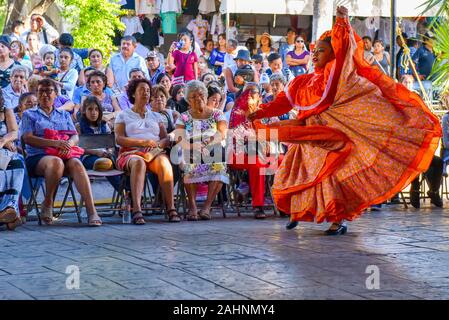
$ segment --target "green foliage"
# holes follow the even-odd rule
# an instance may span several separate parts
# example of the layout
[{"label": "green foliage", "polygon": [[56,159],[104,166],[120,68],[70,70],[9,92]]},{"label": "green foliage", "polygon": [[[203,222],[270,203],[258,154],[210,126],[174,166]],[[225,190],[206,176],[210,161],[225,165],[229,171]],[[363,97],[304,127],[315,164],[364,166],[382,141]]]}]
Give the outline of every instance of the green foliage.
[{"label": "green foliage", "polygon": [[114,2],[107,0],[61,0],[65,8],[63,12],[63,16],[72,27],[71,33],[75,40],[75,48],[91,48],[100,49],[103,53],[106,61],[108,61],[114,48],[113,43],[114,29],[124,30],[124,26],[118,17],[122,12],[117,0]]},{"label": "green foliage", "polygon": [[4,27],[7,14],[7,1],[5,0],[0,0],[0,34],[4,33],[3,32]]},{"label": "green foliage", "polygon": [[449,91],[449,14],[449,1],[445,0],[429,0],[423,4],[424,12],[437,6],[439,6],[436,16],[432,23],[432,30],[435,35],[434,47],[434,51],[437,57],[437,58],[433,66],[431,75],[433,79],[433,84],[438,87],[442,88],[443,92]]}]

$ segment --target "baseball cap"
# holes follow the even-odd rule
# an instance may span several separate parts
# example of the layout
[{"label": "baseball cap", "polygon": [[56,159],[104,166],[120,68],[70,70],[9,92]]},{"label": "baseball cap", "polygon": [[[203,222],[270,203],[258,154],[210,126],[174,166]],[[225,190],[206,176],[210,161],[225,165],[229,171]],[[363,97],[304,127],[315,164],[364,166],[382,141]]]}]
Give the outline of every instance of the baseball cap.
[{"label": "baseball cap", "polygon": [[9,48],[10,50],[11,46],[11,38],[7,35],[1,35],[0,38],[0,43]]},{"label": "baseball cap", "polygon": [[158,53],[154,51],[150,51],[147,56],[146,59],[155,58],[159,57],[158,56]]},{"label": "baseball cap", "polygon": [[259,63],[263,63],[263,56],[259,54],[256,54],[252,56],[252,60]]}]

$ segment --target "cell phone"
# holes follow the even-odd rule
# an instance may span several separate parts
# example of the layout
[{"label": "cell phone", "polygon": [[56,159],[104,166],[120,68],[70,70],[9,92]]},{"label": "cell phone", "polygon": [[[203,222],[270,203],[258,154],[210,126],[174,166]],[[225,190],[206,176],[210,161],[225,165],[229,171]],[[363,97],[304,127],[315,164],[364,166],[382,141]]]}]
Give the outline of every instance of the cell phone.
[{"label": "cell phone", "polygon": [[176,47],[178,50],[183,48],[185,44],[183,40],[179,40],[181,41],[176,42]]}]

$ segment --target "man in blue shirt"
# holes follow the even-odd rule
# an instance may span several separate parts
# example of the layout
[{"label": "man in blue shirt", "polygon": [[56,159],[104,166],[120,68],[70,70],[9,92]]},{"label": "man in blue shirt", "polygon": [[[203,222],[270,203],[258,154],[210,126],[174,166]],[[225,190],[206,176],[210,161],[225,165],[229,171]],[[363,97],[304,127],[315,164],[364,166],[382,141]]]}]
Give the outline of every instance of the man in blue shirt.
[{"label": "man in blue shirt", "polygon": [[434,36],[429,30],[425,35],[425,39],[424,43],[417,51],[412,58],[418,70],[419,76],[421,80],[428,80],[430,74],[432,69],[433,64],[436,58],[433,52],[433,46]]},{"label": "man in blue shirt", "polygon": [[288,28],[287,33],[286,42],[282,42],[280,45],[279,49],[279,53],[281,56],[283,65],[287,65],[286,62],[286,56],[288,52],[294,50],[295,46],[295,39],[297,34],[295,30],[292,28]]},{"label": "man in blue shirt", "polygon": [[165,69],[163,65],[161,64],[159,55],[158,53],[154,51],[150,51],[146,59],[149,74],[152,85],[156,85],[156,83],[157,79],[160,74],[165,73]]},{"label": "man in blue shirt", "polygon": [[131,36],[124,36],[121,41],[121,48],[120,52],[111,57],[110,66],[113,72],[115,79],[115,84],[118,90],[122,91],[128,83],[129,77],[129,71],[135,68],[141,69],[144,74],[145,78],[149,79],[148,69],[144,58],[135,53],[135,49],[137,43],[135,38]]}]

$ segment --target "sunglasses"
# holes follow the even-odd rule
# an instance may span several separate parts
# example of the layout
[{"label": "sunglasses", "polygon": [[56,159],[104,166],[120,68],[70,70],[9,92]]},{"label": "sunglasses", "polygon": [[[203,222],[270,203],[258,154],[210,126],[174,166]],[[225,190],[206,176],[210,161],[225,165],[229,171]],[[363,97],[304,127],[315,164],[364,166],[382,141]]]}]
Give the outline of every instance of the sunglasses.
[{"label": "sunglasses", "polygon": [[296,40],[296,43],[304,43],[304,40]]}]

